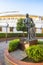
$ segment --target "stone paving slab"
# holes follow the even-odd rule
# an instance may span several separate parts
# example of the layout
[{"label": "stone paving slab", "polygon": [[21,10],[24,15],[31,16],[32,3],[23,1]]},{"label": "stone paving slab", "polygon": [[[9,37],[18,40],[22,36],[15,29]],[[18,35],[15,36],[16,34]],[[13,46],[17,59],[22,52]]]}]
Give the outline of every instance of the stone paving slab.
[{"label": "stone paving slab", "polygon": [[17,60],[22,60],[24,58],[28,56],[26,55],[25,51],[19,50],[19,49],[15,51],[10,53],[10,55],[14,58],[19,59]]}]

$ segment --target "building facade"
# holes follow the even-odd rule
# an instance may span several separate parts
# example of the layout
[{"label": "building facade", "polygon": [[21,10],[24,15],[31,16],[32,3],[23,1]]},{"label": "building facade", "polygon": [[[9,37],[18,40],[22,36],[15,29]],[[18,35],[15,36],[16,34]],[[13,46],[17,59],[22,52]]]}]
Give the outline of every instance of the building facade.
[{"label": "building facade", "polygon": [[[16,29],[16,25],[18,21],[18,19],[23,18],[24,20],[25,16],[24,14],[13,14],[11,13],[9,14],[0,15],[0,33],[7,33],[5,32],[10,33],[14,32],[12,33],[23,32],[21,31],[17,31]],[[30,16],[33,20],[35,24],[36,29],[36,33],[43,33],[43,19],[42,18],[38,16],[30,15]]]}]

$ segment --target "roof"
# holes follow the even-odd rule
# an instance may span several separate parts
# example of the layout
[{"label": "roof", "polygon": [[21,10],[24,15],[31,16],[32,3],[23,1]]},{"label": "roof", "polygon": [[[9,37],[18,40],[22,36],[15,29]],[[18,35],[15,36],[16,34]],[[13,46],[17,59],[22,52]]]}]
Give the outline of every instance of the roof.
[{"label": "roof", "polygon": [[[24,18],[26,14],[22,14],[21,12],[17,11],[9,11],[5,12],[0,12],[0,17],[5,16],[3,17],[8,16],[24,16]],[[30,15],[30,17],[39,17],[41,16],[34,15]]]}]

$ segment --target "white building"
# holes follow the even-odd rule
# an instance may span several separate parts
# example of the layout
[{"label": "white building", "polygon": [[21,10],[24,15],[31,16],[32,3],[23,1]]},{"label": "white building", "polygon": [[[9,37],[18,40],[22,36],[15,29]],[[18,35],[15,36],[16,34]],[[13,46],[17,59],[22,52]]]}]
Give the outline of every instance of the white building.
[{"label": "white building", "polygon": [[[13,33],[17,32],[21,32],[16,30],[16,25],[18,21],[18,19],[23,18],[25,18],[25,15],[24,14],[16,13],[12,12],[14,13],[9,12],[11,13],[4,13],[0,14],[0,33],[7,33],[5,32],[9,33],[13,32]],[[35,24],[36,29],[36,33],[42,33],[43,31],[43,20],[40,20],[42,19],[38,17],[40,16],[34,16],[30,15],[31,19],[32,17]]]}]

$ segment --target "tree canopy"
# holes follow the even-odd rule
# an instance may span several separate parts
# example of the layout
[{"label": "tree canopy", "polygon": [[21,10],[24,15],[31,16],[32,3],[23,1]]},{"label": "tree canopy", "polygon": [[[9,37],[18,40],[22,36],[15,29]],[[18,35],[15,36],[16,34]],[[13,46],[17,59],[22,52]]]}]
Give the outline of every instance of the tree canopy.
[{"label": "tree canopy", "polygon": [[26,27],[26,26],[23,22],[24,19],[20,18],[17,23],[17,28],[16,26],[17,31],[23,31],[23,32],[27,30]]}]

